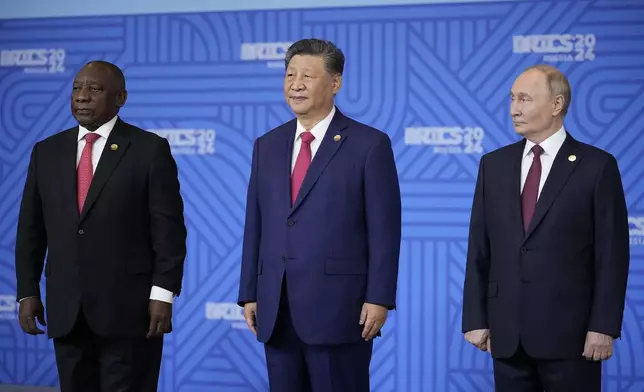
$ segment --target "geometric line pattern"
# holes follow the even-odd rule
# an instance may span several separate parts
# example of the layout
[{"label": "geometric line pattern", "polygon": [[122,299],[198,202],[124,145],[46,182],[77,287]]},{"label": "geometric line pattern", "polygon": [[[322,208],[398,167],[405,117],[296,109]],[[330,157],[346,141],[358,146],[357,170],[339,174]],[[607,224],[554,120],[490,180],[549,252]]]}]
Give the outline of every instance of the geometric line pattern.
[{"label": "geometric line pattern", "polygon": [[460,3],[317,9],[141,15],[0,21],[0,270],[0,384],[57,385],[57,376],[51,341],[23,334],[16,321],[14,255],[15,229],[30,152],[35,142],[75,124],[69,112],[71,81],[84,62],[101,58],[115,63],[125,71],[129,96],[121,115],[127,121],[167,137],[177,160],[189,234],[183,293],[175,303],[172,335],[166,335],[159,391],[268,391],[263,348],[245,327],[236,304],[246,197],[254,139],[293,117],[282,95],[283,53],[287,44],[307,35],[331,39],[343,50],[347,58],[342,89],[336,99],[343,113],[385,131],[392,139],[403,201],[403,233],[399,276],[398,309],[390,314],[381,338],[376,339],[371,369],[372,389],[378,392],[437,391],[493,391],[492,363],[489,356],[466,344],[460,331],[462,296],[470,212],[480,155],[518,140],[511,127],[509,112],[509,89],[520,70],[540,62],[554,63],[569,77],[574,93],[565,127],[578,139],[609,151],[618,158],[631,219],[631,265],[622,339],[617,342],[614,358],[604,364],[604,390],[614,392],[644,391],[644,145],[641,141],[644,108],[644,3],[637,1],[532,1]]}]

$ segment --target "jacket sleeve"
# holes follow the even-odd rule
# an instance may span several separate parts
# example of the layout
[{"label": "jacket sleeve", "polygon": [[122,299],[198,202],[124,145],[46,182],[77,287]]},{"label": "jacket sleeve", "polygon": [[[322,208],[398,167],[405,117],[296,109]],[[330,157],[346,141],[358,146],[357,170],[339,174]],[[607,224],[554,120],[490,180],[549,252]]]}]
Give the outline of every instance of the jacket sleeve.
[{"label": "jacket sleeve", "polygon": [[240,280],[238,298],[238,305],[243,307],[245,303],[257,301],[257,277],[259,262],[259,250],[261,234],[261,215],[258,196],[258,186],[257,184],[259,175],[258,171],[259,157],[259,139],[257,139],[254,144],[252,156],[251,172],[247,192],[246,212],[244,229]]},{"label": "jacket sleeve", "polygon": [[15,251],[15,267],[17,282],[17,301],[29,297],[40,297],[40,280],[43,270],[45,256],[47,248],[47,240],[41,196],[38,185],[37,169],[38,165],[38,150],[39,144],[37,143],[32,150],[22,197],[18,221]]},{"label": "jacket sleeve", "polygon": [[589,331],[597,332],[617,338],[621,336],[630,254],[628,215],[621,178],[617,162],[614,157],[610,156],[605,165],[595,184],[594,203],[594,227],[595,231],[594,268],[595,287],[589,325]]},{"label": "jacket sleeve", "polygon": [[485,155],[480,162],[471,212],[466,263],[465,280],[463,290],[463,305],[462,328],[463,333],[473,330],[489,328],[487,317],[487,290],[490,266],[490,253],[489,240],[486,226],[485,205]]},{"label": "jacket sleeve", "polygon": [[391,143],[389,136],[384,133],[378,143],[369,151],[365,166],[365,180],[364,191],[368,240],[368,276],[366,296],[366,302],[383,306],[391,310],[396,307],[396,301],[401,235],[401,197],[398,176]]},{"label": "jacket sleeve", "polygon": [[149,197],[150,229],[155,258],[152,284],[178,295],[181,291],[185,256],[187,252],[186,247],[187,230],[184,222],[183,205],[179,182],[177,165],[171,153],[169,144],[166,139],[162,139],[158,146],[149,176]]}]

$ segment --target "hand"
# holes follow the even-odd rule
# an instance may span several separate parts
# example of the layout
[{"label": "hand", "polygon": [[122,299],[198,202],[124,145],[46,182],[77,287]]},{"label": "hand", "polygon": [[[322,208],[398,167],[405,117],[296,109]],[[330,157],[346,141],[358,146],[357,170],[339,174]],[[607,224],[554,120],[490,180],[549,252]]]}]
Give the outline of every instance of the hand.
[{"label": "hand", "polygon": [[375,336],[385,323],[388,312],[387,308],[382,306],[368,303],[364,303],[362,309],[360,316],[359,324],[364,325],[362,333],[362,338],[368,341]]},{"label": "hand", "polygon": [[256,320],[257,302],[250,302],[245,304],[244,303],[244,308],[243,313],[248,327],[254,335],[257,335],[256,326]]},{"label": "hand", "polygon": [[491,347],[490,334],[489,329],[477,329],[479,330],[474,330],[466,332],[464,338],[470,343],[482,351],[489,351],[491,354]]},{"label": "hand", "polygon": [[150,300],[149,305],[150,324],[147,336],[148,339],[152,337],[160,337],[165,333],[170,333],[172,330],[172,305],[171,303],[155,300]]},{"label": "hand", "polygon": [[613,338],[610,336],[595,332],[588,331],[586,338],[583,355],[586,359],[595,361],[606,360],[612,356],[613,352]]},{"label": "hand", "polygon": [[40,298],[28,298],[23,300],[19,304],[19,324],[24,332],[31,335],[35,335],[44,334],[44,331],[37,327],[36,318],[42,326],[47,326],[44,315],[44,309]]}]

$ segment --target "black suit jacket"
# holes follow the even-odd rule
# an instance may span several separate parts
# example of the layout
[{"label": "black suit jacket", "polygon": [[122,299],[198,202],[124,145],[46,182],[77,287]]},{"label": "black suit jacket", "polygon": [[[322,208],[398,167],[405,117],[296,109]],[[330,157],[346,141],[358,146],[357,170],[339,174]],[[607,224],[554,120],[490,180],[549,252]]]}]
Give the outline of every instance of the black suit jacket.
[{"label": "black suit jacket", "polygon": [[586,332],[593,331],[619,338],[621,331],[629,262],[629,243],[627,213],[618,165],[613,156],[599,149],[577,141],[569,133],[557,155],[538,200],[534,217],[525,236],[522,221],[520,190],[520,169],[525,140],[487,154],[481,160],[472,210],[463,299],[462,331],[490,328],[492,343],[492,355],[497,358],[509,357],[516,351],[520,340],[527,353],[538,358],[580,358],[583,352]]},{"label": "black suit jacket", "polygon": [[44,266],[46,281],[46,308],[49,337],[63,337],[72,329],[81,305],[91,328],[102,336],[143,337],[147,333],[149,321],[148,308],[151,286],[155,285],[180,294],[186,248],[186,230],[183,217],[183,204],[179,189],[177,168],[166,139],[126,123],[118,119],[108,139],[95,172],[82,213],[78,212],[76,191],[77,127],[61,132],[35,144],[32,151],[19,217],[16,247],[17,297],[40,296],[39,283]]}]

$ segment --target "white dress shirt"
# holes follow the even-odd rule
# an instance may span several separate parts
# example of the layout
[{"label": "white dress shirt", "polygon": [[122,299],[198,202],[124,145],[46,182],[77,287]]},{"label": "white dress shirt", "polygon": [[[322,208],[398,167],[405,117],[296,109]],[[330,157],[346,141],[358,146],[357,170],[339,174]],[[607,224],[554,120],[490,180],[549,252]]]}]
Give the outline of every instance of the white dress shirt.
[{"label": "white dress shirt", "polygon": [[[310,131],[315,138],[310,144],[311,146],[311,159],[312,161],[328,129],[336,111],[335,106],[332,109],[326,117],[313,127]],[[301,134],[307,131],[298,119],[293,149],[291,168],[291,173],[294,169],[296,161],[301,145]]]},{"label": "white dress shirt", "polygon": [[[94,133],[101,136],[94,142],[92,149],[92,161],[93,171],[95,172],[104,148],[107,142],[109,136],[119,116],[116,116],[108,122],[99,127]],[[151,288],[150,300],[151,299],[172,303],[174,298],[173,293],[156,285]],[[84,136],[91,132],[79,124],[77,155],[76,165],[78,166],[82,152],[86,143]]]},{"label": "white dress shirt", "polygon": [[[559,130],[541,143],[540,144],[544,151],[542,153],[540,157],[542,168],[541,176],[539,184],[538,197],[539,197],[554,162],[556,156],[566,138],[566,132],[563,125]],[[521,192],[523,191],[524,185],[533,160],[533,154],[531,150],[535,143],[528,140],[526,140],[521,167]]]}]

